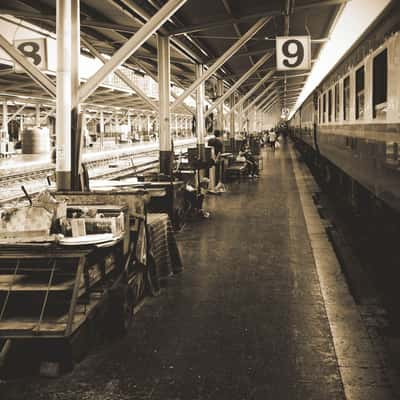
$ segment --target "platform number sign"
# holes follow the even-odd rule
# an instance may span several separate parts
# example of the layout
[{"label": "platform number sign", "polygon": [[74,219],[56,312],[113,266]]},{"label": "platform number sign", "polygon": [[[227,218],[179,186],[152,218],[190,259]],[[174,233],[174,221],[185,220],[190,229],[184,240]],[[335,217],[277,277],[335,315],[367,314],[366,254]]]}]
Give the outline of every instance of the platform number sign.
[{"label": "platform number sign", "polygon": [[276,37],[276,60],[277,70],[307,70],[311,69],[311,41],[309,36],[284,36],[280,37]]},{"label": "platform number sign", "polygon": [[[38,38],[34,39],[14,40],[14,47],[18,49],[23,56],[29,61],[41,70],[48,70],[47,49],[47,42],[45,38]],[[26,71],[17,63],[15,63],[15,72],[21,73]]]}]

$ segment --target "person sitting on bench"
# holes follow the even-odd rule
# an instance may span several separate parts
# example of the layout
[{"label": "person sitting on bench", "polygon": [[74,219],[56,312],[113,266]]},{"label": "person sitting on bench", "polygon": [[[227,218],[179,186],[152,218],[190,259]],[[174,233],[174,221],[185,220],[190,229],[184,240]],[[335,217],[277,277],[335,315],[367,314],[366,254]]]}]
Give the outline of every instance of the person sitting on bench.
[{"label": "person sitting on bench", "polygon": [[208,178],[203,177],[200,181],[199,187],[198,191],[195,187],[188,183],[186,186],[184,193],[184,197],[189,207],[189,212],[193,215],[197,215],[203,218],[209,219],[210,213],[203,209],[203,203],[205,195],[204,195],[203,191],[207,192],[209,182]]},{"label": "person sitting on bench", "polygon": [[239,155],[244,157],[245,158],[249,173],[249,177],[256,178],[258,177],[258,172],[259,174],[258,167],[258,163],[257,161],[252,154],[250,149],[248,145],[244,145],[239,153]]}]

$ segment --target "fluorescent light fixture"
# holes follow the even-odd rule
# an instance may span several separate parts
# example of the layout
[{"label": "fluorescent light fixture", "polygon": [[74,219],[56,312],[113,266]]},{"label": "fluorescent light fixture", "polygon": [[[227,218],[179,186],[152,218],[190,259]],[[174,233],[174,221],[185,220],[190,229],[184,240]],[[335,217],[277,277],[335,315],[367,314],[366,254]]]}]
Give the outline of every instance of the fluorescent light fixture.
[{"label": "fluorescent light fixture", "polygon": [[314,65],[308,78],[303,90],[289,116],[289,120],[304,101],[321,82],[340,59],[351,47],[381,13],[391,0],[376,0],[367,2],[364,0],[352,0],[345,5],[330,35],[330,39],[321,50],[317,61]]}]

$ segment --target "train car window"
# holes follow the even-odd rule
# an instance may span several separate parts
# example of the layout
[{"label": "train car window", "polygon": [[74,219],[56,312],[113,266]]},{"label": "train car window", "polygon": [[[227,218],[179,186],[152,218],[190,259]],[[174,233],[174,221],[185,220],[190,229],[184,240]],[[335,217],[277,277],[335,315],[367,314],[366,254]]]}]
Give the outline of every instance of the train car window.
[{"label": "train car window", "polygon": [[336,83],[335,88],[335,102],[334,115],[334,119],[336,122],[339,121],[339,112],[340,108],[339,99],[339,83]]},{"label": "train car window", "polygon": [[323,95],[323,123],[325,123],[327,119],[326,118],[326,112],[327,98],[326,100],[327,95],[325,92]]},{"label": "train car window", "polygon": [[321,118],[322,112],[322,96],[320,96],[319,99],[318,106],[319,110],[317,111],[319,111],[318,115],[319,121],[318,121],[320,125],[322,122],[322,116]]},{"label": "train car window", "polygon": [[387,100],[387,71],[388,67],[387,62],[387,48],[373,59],[373,118],[384,118],[386,114]]},{"label": "train car window", "polygon": [[331,122],[332,120],[332,90],[331,88],[328,92],[328,121]]},{"label": "train car window", "polygon": [[364,65],[357,70],[356,71],[356,119],[362,119],[364,115],[364,96],[365,82],[365,78]]},{"label": "train car window", "polygon": [[350,105],[350,77],[348,76],[344,79],[343,84],[343,119],[347,121],[348,119],[349,121]]}]

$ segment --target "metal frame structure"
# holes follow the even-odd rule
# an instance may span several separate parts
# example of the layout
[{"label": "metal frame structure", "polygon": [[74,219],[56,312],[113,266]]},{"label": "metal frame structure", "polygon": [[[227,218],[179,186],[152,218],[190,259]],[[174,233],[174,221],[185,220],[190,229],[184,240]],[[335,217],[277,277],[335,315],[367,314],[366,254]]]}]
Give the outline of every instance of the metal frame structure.
[{"label": "metal frame structure", "polygon": [[[12,73],[9,67],[0,70],[0,96],[7,102],[12,91],[15,97],[32,89],[29,105],[42,102],[47,106],[39,120],[43,120],[52,113],[53,102],[43,95],[43,91],[56,98],[57,142],[57,182],[59,189],[71,189],[79,172],[80,154],[82,143],[77,118],[81,105],[90,116],[89,108],[100,114],[101,143],[104,139],[104,108],[99,106],[107,102],[124,110],[119,113],[129,120],[132,110],[141,108],[159,113],[160,137],[160,171],[167,174],[171,174],[171,136],[172,123],[171,112],[196,115],[199,148],[204,147],[205,130],[204,119],[217,109],[219,129],[224,130],[224,120],[230,121],[228,125],[231,136],[235,134],[235,126],[241,128],[246,113],[259,120],[281,96],[283,102],[289,100],[288,94],[303,86],[308,73],[280,73],[275,70],[272,58],[274,50],[271,46],[275,35],[295,33],[304,28],[304,17],[311,8],[318,7],[327,29],[323,30],[316,24],[312,26],[314,42],[320,43],[328,38],[331,25],[347,0],[329,0],[299,4],[289,0],[282,2],[282,10],[273,9],[260,0],[250,0],[247,5],[235,0],[218,0],[209,5],[224,11],[227,17],[210,22],[205,14],[204,22],[193,24],[190,11],[194,0],[156,0],[140,5],[130,0],[108,0],[98,3],[94,11],[92,2],[73,0],[43,0],[50,4],[57,2],[56,8],[50,6],[47,14],[23,7],[25,0],[20,0],[17,5],[0,11],[29,22],[39,21],[52,32],[56,21],[58,55],[57,86],[54,82],[52,75],[41,72],[25,59],[4,37],[0,35],[0,46],[15,60],[20,63],[40,89],[23,76],[11,75],[18,81],[12,87],[5,85],[2,76]],[[159,100],[151,98],[120,68],[123,64],[125,68],[143,71],[157,81],[159,86]],[[104,65],[85,82],[79,82],[78,59],[81,50],[99,59]],[[213,76],[217,78],[217,97],[205,111],[206,93],[205,82]],[[113,72],[129,89],[114,90],[103,81]],[[15,104],[10,120],[29,109],[23,104]],[[185,100],[196,94],[196,111],[189,107]],[[184,90],[177,95],[171,91],[171,82]],[[313,46],[313,57],[318,56],[319,46]],[[225,47],[220,43],[230,40],[234,42]],[[240,8],[248,8],[250,13],[242,13]],[[256,123],[250,125],[251,129],[259,129]],[[7,119],[7,111],[3,111],[3,120]]]}]

